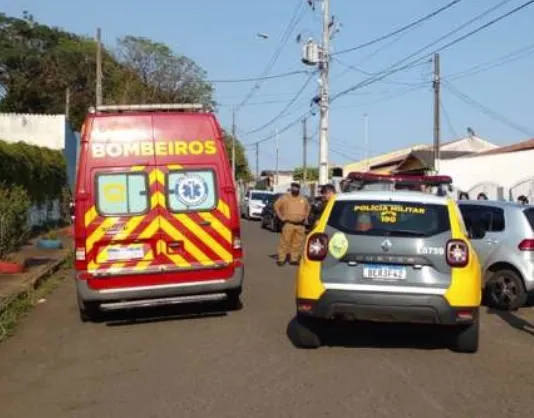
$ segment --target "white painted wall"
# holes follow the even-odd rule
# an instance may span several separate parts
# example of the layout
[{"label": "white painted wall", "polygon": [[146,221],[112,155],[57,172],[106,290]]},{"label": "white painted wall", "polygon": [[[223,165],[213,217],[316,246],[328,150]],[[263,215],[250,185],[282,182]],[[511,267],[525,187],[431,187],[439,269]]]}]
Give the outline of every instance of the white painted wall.
[{"label": "white painted wall", "polygon": [[21,141],[30,144],[62,151],[65,145],[65,115],[20,114],[12,113],[0,113],[0,138],[8,142],[17,142]]},{"label": "white painted wall", "polygon": [[472,189],[471,196],[477,198],[472,194],[481,191],[491,190],[490,183],[504,188],[505,198],[508,199],[510,191],[514,200],[521,194],[525,194],[531,202],[534,201],[534,150],[523,151],[472,157],[465,157],[448,160],[441,160],[439,164],[440,174],[452,176],[455,187],[461,190],[468,191]]}]

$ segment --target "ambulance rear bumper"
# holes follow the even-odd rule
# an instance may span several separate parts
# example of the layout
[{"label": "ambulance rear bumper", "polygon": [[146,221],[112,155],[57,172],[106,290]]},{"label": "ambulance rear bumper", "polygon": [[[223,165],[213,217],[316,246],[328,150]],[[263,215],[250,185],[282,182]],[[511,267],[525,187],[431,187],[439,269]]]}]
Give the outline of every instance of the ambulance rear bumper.
[{"label": "ambulance rear bumper", "polygon": [[229,279],[224,279],[208,280],[200,282],[175,283],[145,286],[124,287],[118,288],[92,289],[86,280],[82,279],[77,275],[75,279],[78,297],[84,302],[108,302],[129,300],[154,299],[183,296],[188,296],[218,294],[240,289],[242,287],[244,278],[244,269],[242,266],[235,268],[233,276]]}]

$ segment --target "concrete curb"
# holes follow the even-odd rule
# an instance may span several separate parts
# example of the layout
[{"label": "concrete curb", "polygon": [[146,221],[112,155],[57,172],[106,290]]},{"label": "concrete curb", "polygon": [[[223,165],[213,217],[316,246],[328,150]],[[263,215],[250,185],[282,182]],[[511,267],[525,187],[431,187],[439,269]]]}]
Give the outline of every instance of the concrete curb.
[{"label": "concrete curb", "polygon": [[18,300],[36,290],[49,278],[62,267],[62,266],[69,258],[71,250],[63,250],[62,256],[58,259],[43,265],[35,268],[33,272],[30,274],[19,284],[18,289],[11,294],[1,299],[0,300],[0,313],[1,313],[8,309],[14,301]]}]

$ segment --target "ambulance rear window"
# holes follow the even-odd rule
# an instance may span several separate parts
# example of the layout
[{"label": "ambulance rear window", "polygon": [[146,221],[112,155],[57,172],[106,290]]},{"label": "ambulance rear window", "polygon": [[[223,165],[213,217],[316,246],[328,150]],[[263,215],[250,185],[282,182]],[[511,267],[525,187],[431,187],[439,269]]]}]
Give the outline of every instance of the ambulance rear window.
[{"label": "ambulance rear window", "polygon": [[138,215],[146,212],[149,206],[148,187],[148,180],[145,173],[115,173],[111,174],[98,174],[96,179],[97,187],[97,191],[96,195],[97,201],[97,209],[100,214],[104,216]]},{"label": "ambulance rear window", "polygon": [[167,180],[168,188],[167,199],[169,209],[173,212],[185,212],[192,211],[196,212],[209,211],[216,207],[217,199],[217,190],[215,173],[211,170],[181,170],[179,171],[169,172]]}]

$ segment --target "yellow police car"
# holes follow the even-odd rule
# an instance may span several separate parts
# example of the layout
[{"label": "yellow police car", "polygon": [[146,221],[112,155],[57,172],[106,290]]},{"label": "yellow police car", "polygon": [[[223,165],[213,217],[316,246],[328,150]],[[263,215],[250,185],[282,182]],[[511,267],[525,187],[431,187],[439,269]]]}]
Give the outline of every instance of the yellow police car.
[{"label": "yellow police car", "polygon": [[479,345],[479,309],[481,301],[481,268],[478,258],[469,241],[469,236],[456,202],[450,197],[405,190],[361,190],[338,195],[329,202],[315,227],[307,237],[304,254],[297,273],[296,294],[297,315],[293,323],[293,341],[300,348],[315,348],[321,345],[322,331],[333,319],[437,324],[450,333],[451,348],[457,352],[476,353]]}]

